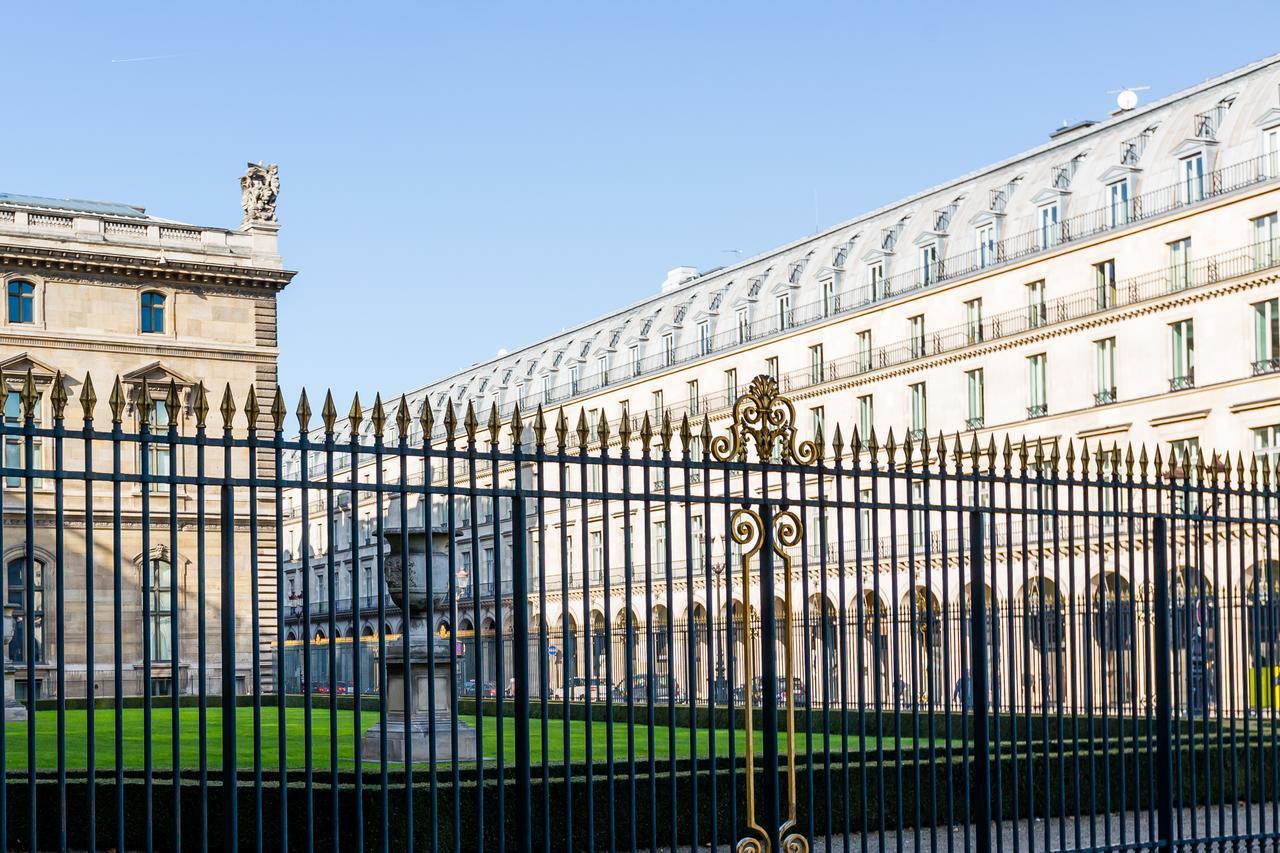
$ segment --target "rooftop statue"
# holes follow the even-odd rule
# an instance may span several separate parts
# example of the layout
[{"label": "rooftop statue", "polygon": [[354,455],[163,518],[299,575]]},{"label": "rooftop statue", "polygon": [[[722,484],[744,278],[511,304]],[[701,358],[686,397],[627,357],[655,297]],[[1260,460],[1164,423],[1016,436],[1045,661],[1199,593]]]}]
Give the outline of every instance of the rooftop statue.
[{"label": "rooftop statue", "polygon": [[251,163],[247,163],[247,170],[240,180],[242,191],[242,205],[244,212],[243,226],[255,222],[276,222],[276,205],[279,189],[278,165],[274,164]]}]

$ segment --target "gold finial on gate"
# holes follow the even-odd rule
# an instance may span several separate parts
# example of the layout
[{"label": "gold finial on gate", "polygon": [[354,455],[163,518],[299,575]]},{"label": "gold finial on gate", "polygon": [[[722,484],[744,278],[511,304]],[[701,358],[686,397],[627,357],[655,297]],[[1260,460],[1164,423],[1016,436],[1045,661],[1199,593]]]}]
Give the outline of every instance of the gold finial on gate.
[{"label": "gold finial on gate", "polygon": [[[210,410],[207,393],[203,382],[197,382],[193,393],[192,410],[196,417],[196,424],[198,429],[204,429],[207,425],[207,417]],[[302,404],[305,404],[305,392],[304,392]]]},{"label": "gold finial on gate", "polygon": [[559,407],[556,422],[554,427],[554,431],[557,441],[557,451],[561,453],[567,451],[568,422],[563,407]]},{"label": "gold finial on gate", "polygon": [[327,390],[325,398],[322,406],[321,415],[324,431],[327,437],[332,437],[335,431],[337,412],[333,399],[331,390]]},{"label": "gold finial on gate", "polygon": [[273,430],[278,433],[282,431],[287,413],[285,402],[282,391],[278,385],[275,390],[271,411],[272,416]]},{"label": "gold finial on gate", "polygon": [[495,447],[499,446],[502,423],[498,413],[496,403],[492,403],[488,424],[488,429],[490,433],[490,446]]},{"label": "gold finial on gate", "polygon": [[175,429],[178,419],[177,415],[180,405],[180,399],[176,380],[171,379],[165,401],[168,412],[170,427]]},{"label": "gold finial on gate", "polygon": [[82,415],[85,421],[92,421],[97,400],[96,393],[89,373],[86,374],[79,398],[82,408]]},{"label": "gold finial on gate", "polygon": [[938,468],[940,473],[944,470],[947,452],[945,434],[940,430],[936,440],[937,452],[937,458]]},{"label": "gold finial on gate", "polygon": [[114,383],[112,392],[109,399],[109,403],[111,410],[113,423],[118,424],[122,422],[122,417],[125,406],[125,397],[121,381],[119,375],[117,375]]},{"label": "gold finial on gate", "polygon": [[545,450],[545,438],[547,428],[545,414],[542,405],[538,404],[536,410],[533,428],[536,449],[540,451]]},{"label": "gold finial on gate", "polygon": [[1132,480],[1135,460],[1131,443],[1127,443],[1124,461],[1126,470],[1126,476],[1128,480]]},{"label": "gold finial on gate", "polygon": [[1066,469],[1065,473],[1069,477],[1073,476],[1075,472],[1075,466],[1076,456],[1074,440],[1068,438],[1065,456]]},{"label": "gold finial on gate", "polygon": [[446,402],[446,407],[443,419],[443,423],[445,431],[446,442],[449,446],[453,445],[457,424],[457,418],[452,399],[450,397]]},{"label": "gold finial on gate", "polygon": [[671,448],[671,441],[673,433],[670,412],[666,411],[663,415],[663,419],[659,429],[659,438],[661,448],[664,454],[670,452]]},{"label": "gold finial on gate", "polygon": [[879,446],[874,426],[872,424],[867,442],[867,447],[869,454],[869,464],[874,468],[877,463],[877,457]]},{"label": "gold finial on gate", "polygon": [[952,452],[951,454],[954,459],[957,473],[962,472],[965,456],[963,448],[962,437],[958,431],[954,434],[953,441]]},{"label": "gold finial on gate", "polygon": [[467,405],[463,420],[464,431],[469,443],[474,443],[478,428],[478,420],[474,408],[473,401],[469,399]]},{"label": "gold finial on gate", "polygon": [[701,450],[704,455],[708,452],[712,438],[712,433],[709,422],[708,416],[704,415],[700,431]]},{"label": "gold finial on gate", "polygon": [[839,423],[836,423],[833,433],[832,445],[834,461],[838,464],[842,461],[843,455],[844,444]]},{"label": "gold finial on gate", "polygon": [[151,416],[154,404],[152,399],[150,385],[144,376],[136,394],[137,404],[137,408],[141,424],[149,429],[150,425]]},{"label": "gold finial on gate", "polygon": [[1153,472],[1157,480],[1165,475],[1162,462],[1162,455],[1160,446],[1157,444],[1153,458]]},{"label": "gold finial on gate", "polygon": [[349,436],[352,441],[357,441],[361,423],[362,425],[364,414],[357,391],[353,397],[353,401],[349,410],[348,416]]},{"label": "gold finial on gate", "polygon": [[423,435],[423,439],[426,446],[430,446],[430,442],[433,434],[435,419],[434,413],[430,403],[429,398],[424,395],[423,401],[419,411],[419,422]]},{"label": "gold finial on gate", "polygon": [[23,416],[25,420],[31,420],[34,418],[36,402],[38,398],[33,372],[30,368],[28,368],[20,393],[20,401],[22,405]]},{"label": "gold finial on gate", "polygon": [[379,392],[375,392],[375,398],[370,416],[373,432],[375,439],[381,439],[384,435],[386,420],[386,412]]},{"label": "gold finial on gate", "polygon": [[628,406],[624,405],[621,408],[621,414],[618,433],[621,445],[620,450],[625,451],[629,450],[629,445],[632,435],[631,421]]},{"label": "gold finial on gate", "polygon": [[905,470],[909,472],[913,469],[913,451],[914,449],[911,432],[907,431],[901,449],[903,450]]},{"label": "gold finial on gate", "polygon": [[1141,480],[1145,482],[1147,478],[1149,461],[1147,449],[1144,442],[1140,447],[1138,458],[1138,467]]},{"label": "gold finial on gate", "polygon": [[777,380],[767,375],[757,375],[751,382],[746,392],[734,404],[729,435],[715,437],[711,449],[713,456],[720,461],[746,461],[748,443],[754,443],[758,461],[765,462],[772,459],[776,449],[783,463],[812,464],[816,459],[816,450],[813,441],[796,441],[794,405],[790,399],[780,394]]},{"label": "gold finial on gate", "polygon": [[588,450],[589,434],[590,432],[584,408],[580,407],[579,414],[575,431],[578,441],[579,451],[584,453]]},{"label": "gold finial on gate", "polygon": [[220,409],[223,418],[224,430],[230,432],[233,427],[233,420],[236,409],[229,381],[224,388],[224,393]]},{"label": "gold finial on gate", "polygon": [[510,423],[511,439],[513,449],[517,449],[521,447],[523,440],[524,425],[522,420],[519,403],[517,401],[514,406]]},{"label": "gold finial on gate", "polygon": [[601,408],[597,432],[597,438],[602,450],[607,447],[609,440],[609,428],[607,419],[603,408]]},{"label": "gold finial on gate", "polygon": [[[305,386],[301,391],[298,404],[295,413],[300,433],[305,437],[309,430],[309,423],[312,412]],[[197,385],[198,400],[203,401],[205,397],[203,385]],[[197,410],[200,426],[204,426],[202,417]]]},{"label": "gold finial on gate", "polygon": [[[256,390],[254,384],[250,384],[247,394],[244,408],[248,429],[256,431],[259,423],[260,407],[257,398]],[[171,380],[171,394],[176,399],[176,386]],[[174,410],[171,405],[170,412]]]},{"label": "gold finial on gate", "polygon": [[692,437],[692,432],[690,428],[687,412],[682,415],[679,430],[679,434],[682,452],[687,453],[691,451]]},{"label": "gold finial on gate", "polygon": [[[399,440],[406,440],[412,424],[412,418],[408,404],[406,395],[402,394],[398,403],[397,408],[395,421]],[[427,404],[424,399],[424,408]]]},{"label": "gold finial on gate", "polygon": [[892,426],[890,427],[886,439],[885,447],[886,457],[886,463],[889,468],[896,466],[896,454],[897,446],[894,439]]},{"label": "gold finial on gate", "polygon": [[815,463],[821,464],[824,458],[825,446],[825,438],[823,428],[823,424],[820,422],[815,425],[815,433],[813,441]]},{"label": "gold finial on gate", "polygon": [[64,420],[67,401],[68,397],[64,383],[64,378],[60,371],[56,371],[50,393],[50,400],[55,421],[60,421]]},{"label": "gold finial on gate", "polygon": [[651,448],[652,434],[652,429],[648,411],[646,411],[643,416],[639,432],[642,448],[642,452],[647,454]]}]

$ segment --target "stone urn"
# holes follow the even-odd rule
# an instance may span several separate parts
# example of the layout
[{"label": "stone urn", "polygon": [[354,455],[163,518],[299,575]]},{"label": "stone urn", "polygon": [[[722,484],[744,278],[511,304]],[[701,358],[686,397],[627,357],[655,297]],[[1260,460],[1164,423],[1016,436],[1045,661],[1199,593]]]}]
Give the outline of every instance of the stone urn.
[{"label": "stone urn", "polygon": [[[403,762],[410,745],[414,763],[430,760],[433,739],[436,761],[476,761],[477,754],[475,730],[459,720],[456,750],[453,743],[452,725],[455,691],[450,668],[457,651],[447,637],[434,636],[431,625],[435,604],[447,597],[449,570],[447,554],[431,550],[430,533],[422,528],[384,530],[384,538],[388,547],[384,567],[388,595],[403,613],[403,629],[409,637],[408,656],[402,641],[388,641],[385,655],[388,703],[386,728],[387,754],[389,761]],[[380,759],[382,725],[380,721],[366,731],[362,741],[362,755],[367,761]]]},{"label": "stone urn", "polygon": [[4,684],[4,715],[6,721],[24,721],[28,718],[26,706],[16,700],[16,688],[15,681],[17,666],[8,660],[8,650],[16,629],[16,612],[19,608],[16,604],[4,603],[3,608]]}]

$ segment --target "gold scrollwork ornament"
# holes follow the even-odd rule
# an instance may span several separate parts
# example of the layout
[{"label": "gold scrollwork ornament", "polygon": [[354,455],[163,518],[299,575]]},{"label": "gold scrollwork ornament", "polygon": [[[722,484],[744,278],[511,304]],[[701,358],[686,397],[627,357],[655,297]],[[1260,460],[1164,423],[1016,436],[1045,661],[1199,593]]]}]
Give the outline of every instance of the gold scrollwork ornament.
[{"label": "gold scrollwork ornament", "polygon": [[754,443],[760,463],[776,459],[781,462],[808,465],[817,462],[817,448],[812,440],[796,441],[794,405],[790,399],[780,394],[777,380],[767,375],[759,375],[752,379],[746,393],[737,400],[734,406],[729,435],[716,436],[711,443],[711,453],[719,461],[746,462],[748,443]]}]

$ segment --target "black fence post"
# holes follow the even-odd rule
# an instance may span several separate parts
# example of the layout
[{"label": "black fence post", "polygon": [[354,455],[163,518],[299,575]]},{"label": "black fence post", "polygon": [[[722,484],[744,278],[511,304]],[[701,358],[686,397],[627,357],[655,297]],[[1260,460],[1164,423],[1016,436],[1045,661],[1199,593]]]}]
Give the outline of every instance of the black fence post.
[{"label": "black fence post", "polygon": [[[512,541],[513,662],[516,770],[516,834],[518,849],[530,850],[532,845],[531,830],[531,768],[529,720],[529,694],[530,690],[528,597],[526,517],[520,479],[520,461],[516,459],[515,494],[511,499]],[[519,436],[515,440],[518,448]]]},{"label": "black fence post", "polygon": [[1172,726],[1171,674],[1172,670],[1168,569],[1167,520],[1157,516],[1153,521],[1154,574],[1154,661],[1156,737],[1156,779],[1157,839],[1163,847],[1171,850],[1174,842],[1172,789],[1173,769],[1171,740]]},{"label": "black fence post", "polygon": [[[767,503],[761,505],[761,532],[762,540],[760,555],[761,694],[763,755],[763,823],[769,838],[770,850],[779,850],[781,814],[779,798],[778,710],[776,620],[774,605],[775,590],[773,550],[774,539],[773,522],[773,508]],[[747,673],[747,690],[750,690],[752,673]]]},{"label": "black fence post", "polygon": [[[238,784],[236,768],[236,696],[234,578],[234,498],[230,485],[224,485],[222,492],[221,533],[221,655],[222,707],[221,734],[223,758],[224,834],[224,850],[232,851],[238,849]],[[226,465],[224,476],[230,479],[230,464]]]},{"label": "black fence post", "polygon": [[987,641],[987,607],[985,591],[984,527],[982,511],[974,509],[970,512],[969,525],[970,540],[971,654],[973,697],[974,752],[973,757],[974,777],[971,795],[974,813],[976,848],[981,853],[990,853],[992,846],[991,830],[989,716]]}]

